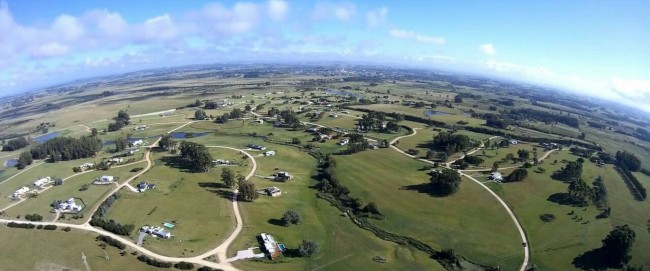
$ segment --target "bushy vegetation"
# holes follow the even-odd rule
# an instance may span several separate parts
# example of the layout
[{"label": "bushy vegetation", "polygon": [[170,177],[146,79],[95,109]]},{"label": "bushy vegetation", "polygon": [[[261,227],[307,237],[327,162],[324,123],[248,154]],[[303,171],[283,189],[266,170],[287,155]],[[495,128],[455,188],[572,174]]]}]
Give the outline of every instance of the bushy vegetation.
[{"label": "bushy vegetation", "polygon": [[177,142],[172,139],[170,134],[165,134],[161,136],[161,138],[158,143],[158,147],[166,151],[172,149],[175,145],[176,147]]},{"label": "bushy vegetation", "polygon": [[38,146],[33,147],[30,152],[33,159],[43,159],[50,157],[51,162],[65,161],[78,159],[92,157],[103,148],[100,140],[95,137],[89,136],[83,136],[79,138],[65,137],[59,137],[51,139]]},{"label": "bushy vegetation", "polygon": [[25,151],[20,154],[16,166],[19,170],[23,169],[33,163],[33,159],[31,153]]},{"label": "bushy vegetation", "polygon": [[94,213],[89,223],[92,226],[100,227],[107,231],[120,235],[127,236],[131,235],[131,234],[136,227],[132,224],[121,224],[113,220],[108,220],[103,217],[108,211],[110,207],[114,204],[119,197],[119,194],[113,194],[106,199],[99,207],[95,214]]},{"label": "bushy vegetation", "polygon": [[113,238],[109,236],[103,235],[99,235],[96,239],[96,240],[101,241],[109,245],[117,248],[121,250],[124,250],[126,247],[126,245],[118,240]]},{"label": "bushy vegetation", "polygon": [[121,129],[130,123],[130,118],[129,114],[125,111],[121,109],[118,113],[118,115],[114,118],[115,122],[108,125],[108,129],[106,129],[110,132],[113,131],[117,131]]},{"label": "bushy vegetation", "polygon": [[168,262],[160,261],[156,259],[151,258],[145,255],[141,255],[137,257],[138,260],[152,266],[162,268],[170,268],[174,265],[172,263]]},{"label": "bushy vegetation", "polygon": [[552,176],[554,179],[566,182],[571,182],[580,179],[583,169],[583,164],[577,161],[570,161],[563,167],[559,170],[553,173]]},{"label": "bushy vegetation", "polygon": [[518,182],[522,181],[526,179],[528,175],[528,173],[526,169],[518,168],[520,169],[516,169],[505,178],[505,181],[510,182]]},{"label": "bushy vegetation", "polygon": [[349,155],[350,154],[362,151],[368,149],[369,145],[368,141],[365,139],[363,135],[354,133],[349,135],[349,140],[348,147],[346,151]]},{"label": "bushy vegetation", "polygon": [[190,270],[194,269],[194,264],[187,262],[182,261],[175,264],[174,265],[175,268],[181,270]]},{"label": "bushy vegetation", "polygon": [[641,167],[641,161],[632,153],[626,152],[628,151],[622,151],[624,152],[617,151],[616,156],[616,160],[619,167],[626,169],[633,172],[639,171]]},{"label": "bushy vegetation", "polygon": [[4,144],[2,146],[2,151],[14,151],[25,147],[29,145],[29,144],[25,137],[20,137],[18,138],[12,139],[8,141]]},{"label": "bushy vegetation", "polygon": [[318,242],[310,240],[302,240],[301,244],[299,245],[298,250],[300,256],[305,257],[311,256],[314,254],[318,253],[320,249],[320,246]]},{"label": "bushy vegetation", "polygon": [[33,224],[29,223],[22,223],[10,222],[6,224],[8,225],[6,226],[13,228],[14,228],[33,229],[37,227]]},{"label": "bushy vegetation", "polygon": [[295,210],[288,210],[283,214],[282,219],[281,219],[284,226],[287,227],[291,225],[292,224],[301,224],[302,222],[301,216],[299,212]]},{"label": "bushy vegetation", "polygon": [[431,187],[435,194],[443,196],[450,195],[456,192],[460,185],[461,181],[461,177],[459,173],[451,169],[443,168],[443,169],[435,171],[431,173],[430,183]]},{"label": "bushy vegetation", "polygon": [[238,197],[242,200],[251,202],[258,198],[260,196],[259,195],[256,190],[255,187],[254,183],[248,181],[243,179],[242,179],[238,181],[239,192]]},{"label": "bushy vegetation", "polygon": [[608,266],[616,268],[619,268],[628,263],[631,258],[629,253],[634,243],[637,234],[627,225],[615,227],[602,242],[602,247],[603,255]]},{"label": "bushy vegetation", "polygon": [[221,180],[226,186],[231,187],[235,185],[236,181],[236,177],[234,171],[229,168],[223,168],[221,175]]},{"label": "bushy vegetation", "polygon": [[43,219],[42,215],[38,214],[28,214],[24,216],[25,219],[31,221],[42,221]]},{"label": "bushy vegetation", "polygon": [[179,148],[181,154],[181,158],[185,160],[196,170],[202,172],[206,172],[212,167],[212,163],[213,159],[207,148],[202,144],[194,143],[192,142],[182,141]]},{"label": "bushy vegetation", "polygon": [[443,151],[448,155],[461,151],[468,149],[473,146],[468,136],[465,135],[455,134],[451,131],[447,132],[441,132],[433,137],[433,144],[436,149]]},{"label": "bushy vegetation", "polygon": [[647,192],[645,188],[642,183],[638,180],[634,174],[626,168],[624,168],[618,167],[617,169],[632,192],[638,200],[645,200],[647,196]]}]

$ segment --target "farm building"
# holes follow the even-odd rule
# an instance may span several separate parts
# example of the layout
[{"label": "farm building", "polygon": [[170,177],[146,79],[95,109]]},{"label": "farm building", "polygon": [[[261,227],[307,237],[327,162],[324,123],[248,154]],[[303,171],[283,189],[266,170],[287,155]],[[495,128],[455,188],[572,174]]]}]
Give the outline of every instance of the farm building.
[{"label": "farm building", "polygon": [[133,146],[141,146],[145,144],[144,140],[140,139],[134,141],[130,144]]},{"label": "farm building", "polygon": [[19,197],[23,195],[29,191],[29,188],[27,187],[21,187],[12,194],[12,196],[14,199]]},{"label": "farm building", "polygon": [[287,172],[278,172],[273,174],[275,182],[276,181],[287,181],[292,179],[294,177]]},{"label": "farm building", "polygon": [[511,139],[510,138],[509,143],[513,145],[517,145],[518,143],[518,141],[514,139]]},{"label": "farm building", "polygon": [[112,176],[103,176],[98,178],[92,183],[97,184],[112,184],[114,181],[114,177]]},{"label": "farm building", "polygon": [[151,183],[144,182],[140,182],[137,186],[138,191],[142,193],[148,189],[152,189],[156,188],[156,185]]},{"label": "farm building", "polygon": [[215,159],[217,160],[213,160],[212,163],[216,165],[229,165],[230,163],[230,161],[229,160],[219,159]]},{"label": "farm building", "polygon": [[144,232],[160,238],[168,239],[171,237],[171,233],[165,230],[164,228],[155,226],[151,226],[145,225],[139,231]]},{"label": "farm building", "polygon": [[275,156],[276,154],[276,152],[274,151],[268,151],[264,153],[264,156]]},{"label": "farm building", "polygon": [[123,163],[124,161],[124,159],[119,157],[117,157],[109,159],[109,162],[119,164],[119,163]]},{"label": "farm building", "polygon": [[264,251],[266,252],[270,259],[274,259],[282,255],[282,251],[281,248],[283,247],[282,245],[277,243],[274,238],[270,235],[265,233],[261,233],[259,237],[259,240]]},{"label": "farm building", "polygon": [[267,148],[265,147],[260,145],[254,144],[249,144],[248,147],[256,150],[264,150]]},{"label": "farm building", "polygon": [[78,205],[77,205],[74,198],[69,198],[68,200],[64,201],[55,201],[53,205],[54,205],[54,209],[61,212],[78,212],[82,210],[84,206]]},{"label": "farm building", "polygon": [[270,196],[275,197],[276,197],[281,195],[282,193],[280,189],[276,187],[268,187],[263,190]]},{"label": "farm building", "polygon": [[44,177],[37,180],[33,183],[34,186],[39,187],[40,187],[47,184],[51,183],[51,179],[48,175],[48,177]]},{"label": "farm building", "polygon": [[503,181],[503,177],[501,173],[497,172],[493,172],[489,177],[489,179],[500,182],[501,181]]},{"label": "farm building", "polygon": [[343,140],[342,138],[338,144],[342,146],[347,145],[349,142],[349,138],[343,138]]},{"label": "farm building", "polygon": [[83,170],[86,170],[92,168],[94,165],[94,163],[90,163],[88,162],[83,164],[79,167]]},{"label": "farm building", "polygon": [[146,125],[141,125],[137,126],[133,129],[136,131],[143,131],[147,129],[149,127]]}]

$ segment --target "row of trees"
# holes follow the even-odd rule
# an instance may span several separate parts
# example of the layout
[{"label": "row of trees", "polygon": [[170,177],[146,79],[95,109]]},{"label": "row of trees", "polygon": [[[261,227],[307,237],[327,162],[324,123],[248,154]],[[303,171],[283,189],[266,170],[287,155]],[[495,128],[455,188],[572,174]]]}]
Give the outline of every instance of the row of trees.
[{"label": "row of trees", "polygon": [[231,112],[227,112],[225,113],[221,116],[216,118],[215,121],[217,123],[225,123],[230,119],[237,119],[242,118],[244,117],[244,113],[241,109],[237,108],[233,108]]},{"label": "row of trees", "polygon": [[19,156],[16,166],[19,170],[23,169],[29,165],[31,165],[33,162],[32,154],[30,152],[24,151],[26,152],[22,152]]},{"label": "row of trees", "polygon": [[79,138],[65,137],[59,137],[51,139],[40,145],[33,147],[30,152],[33,159],[44,159],[49,157],[51,162],[65,161],[78,159],[92,157],[103,148],[100,140],[92,136],[83,136]]},{"label": "row of trees", "polygon": [[24,137],[20,137],[18,138],[12,139],[2,145],[2,151],[14,151],[25,147],[29,145],[28,140]]},{"label": "row of trees", "polygon": [[445,132],[443,131],[434,136],[433,141],[433,146],[437,149],[443,151],[448,155],[471,148],[473,145],[468,136],[459,134],[455,134],[453,131],[449,131]]}]

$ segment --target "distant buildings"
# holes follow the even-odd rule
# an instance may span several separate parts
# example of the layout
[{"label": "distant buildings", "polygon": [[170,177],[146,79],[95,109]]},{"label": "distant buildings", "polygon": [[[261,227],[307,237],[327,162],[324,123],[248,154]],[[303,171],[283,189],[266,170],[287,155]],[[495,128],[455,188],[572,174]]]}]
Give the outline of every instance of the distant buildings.
[{"label": "distant buildings", "polygon": [[56,211],[63,212],[71,212],[75,213],[81,211],[84,207],[80,205],[77,205],[74,198],[69,198],[68,200],[64,201],[55,201],[54,206],[53,206]]},{"label": "distant buildings", "polygon": [[12,194],[12,198],[16,199],[28,192],[30,189],[27,187],[21,187],[13,193]]},{"label": "distant buildings", "polygon": [[115,178],[112,176],[101,176],[103,177],[96,178],[93,183],[94,184],[101,184],[99,185],[111,184],[113,183]]},{"label": "distant buildings", "polygon": [[152,226],[144,225],[139,231],[144,232],[160,238],[168,239],[171,237],[171,233],[164,229],[164,228],[156,226]]},{"label": "distant buildings", "polygon": [[40,179],[39,179],[32,184],[37,187],[41,187],[47,184],[51,183],[51,179],[48,175],[48,177],[44,177]]},{"label": "distant buildings", "polygon": [[265,233],[261,233],[259,237],[262,248],[269,258],[274,259],[282,255],[282,251],[279,245],[278,244],[271,235]]},{"label": "distant buildings", "polygon": [[276,187],[268,187],[263,190],[270,196],[275,197],[276,197],[281,195],[282,193],[280,189]]},{"label": "distant buildings", "polygon": [[138,191],[142,193],[148,189],[155,189],[156,187],[156,185],[151,183],[144,182],[140,182],[137,186]]}]

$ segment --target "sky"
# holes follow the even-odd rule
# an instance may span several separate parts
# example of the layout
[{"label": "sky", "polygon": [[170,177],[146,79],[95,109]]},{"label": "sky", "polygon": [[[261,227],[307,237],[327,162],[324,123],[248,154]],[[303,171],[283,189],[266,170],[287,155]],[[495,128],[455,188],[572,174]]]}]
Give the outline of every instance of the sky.
[{"label": "sky", "polygon": [[121,73],[150,68],[198,64],[244,62],[343,61],[442,69],[509,78],[552,86],[627,104],[650,112],[650,1],[430,1],[379,1],[335,2],[273,0],[267,1],[102,1],[38,0],[22,1],[0,0],[0,96],[88,77]]}]

